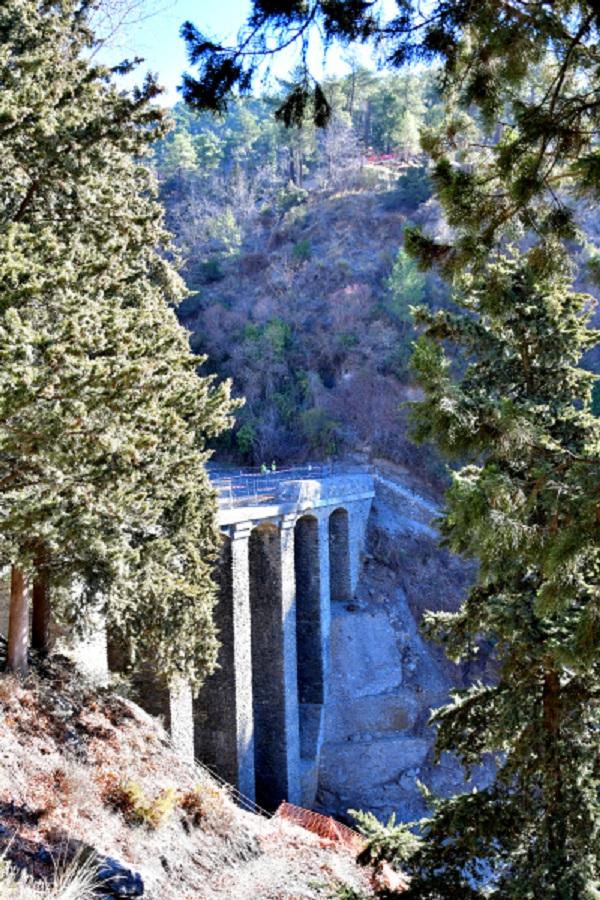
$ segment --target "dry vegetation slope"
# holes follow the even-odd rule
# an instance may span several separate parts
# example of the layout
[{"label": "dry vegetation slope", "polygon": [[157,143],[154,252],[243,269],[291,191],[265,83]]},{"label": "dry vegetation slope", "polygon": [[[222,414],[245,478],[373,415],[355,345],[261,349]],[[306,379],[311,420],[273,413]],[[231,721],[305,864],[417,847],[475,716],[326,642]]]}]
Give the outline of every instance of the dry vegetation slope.
[{"label": "dry vegetation slope", "polygon": [[[240,424],[249,423],[255,443],[253,462],[274,458],[289,460],[300,456],[328,455],[328,422],[333,428],[337,452],[364,450],[416,468],[413,447],[404,439],[406,414],[400,404],[415,395],[406,365],[414,332],[395,306],[387,285],[407,221],[439,227],[439,212],[433,201],[411,210],[395,200],[395,193],[379,187],[309,194],[304,202],[284,212],[272,210],[246,229],[240,252],[219,263],[218,277],[211,281],[200,281],[192,263],[186,276],[197,292],[179,310],[184,324],[193,332],[192,345],[206,354],[221,376],[233,376],[235,389],[247,398],[239,417]],[[433,305],[444,304],[447,291],[432,273],[427,278],[425,300]]]},{"label": "dry vegetation slope", "polygon": [[269,820],[240,810],[202,768],[184,763],[175,755],[161,726],[132,703],[112,693],[83,685],[67,661],[58,657],[37,665],[26,683],[19,683],[9,676],[0,676],[0,844],[4,849],[4,862],[0,867],[0,896],[27,899],[40,896],[79,900],[88,895],[81,886],[55,893],[11,885],[5,870],[9,866],[28,871],[36,879],[52,879],[55,867],[76,856],[94,866],[110,857],[130,871],[119,887],[104,896],[138,896],[143,882],[143,896],[155,900],[210,900],[229,897],[238,900],[283,900],[333,896],[332,885],[348,884],[365,890],[365,875],[348,855],[322,845],[315,836],[276,819]]}]

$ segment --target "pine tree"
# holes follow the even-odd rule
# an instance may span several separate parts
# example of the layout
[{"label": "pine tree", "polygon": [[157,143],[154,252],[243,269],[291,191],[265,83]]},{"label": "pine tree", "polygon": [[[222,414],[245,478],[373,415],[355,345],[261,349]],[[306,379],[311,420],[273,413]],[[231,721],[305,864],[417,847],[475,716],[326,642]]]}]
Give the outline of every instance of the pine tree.
[{"label": "pine tree", "polygon": [[401,248],[394,263],[387,285],[393,297],[393,310],[402,322],[411,322],[410,308],[421,304],[424,296],[426,281],[424,274],[419,269],[416,262]]},{"label": "pine tree", "polygon": [[192,171],[197,167],[198,163],[196,152],[192,138],[189,132],[179,131],[173,135],[171,139],[167,142],[164,150],[162,162],[162,167],[167,175],[174,174],[180,172]]},{"label": "pine tree", "polygon": [[[565,254],[554,240],[521,255],[515,250],[498,253],[481,274],[464,277],[458,298],[463,314],[418,312],[424,331],[414,355],[414,366],[427,398],[415,407],[418,438],[435,441],[447,456],[463,462],[454,474],[440,526],[445,542],[454,552],[479,559],[479,578],[458,613],[427,613],[426,629],[453,660],[472,660],[485,645],[497,659],[497,679],[455,692],[453,702],[432,715],[438,729],[436,750],[456,754],[468,772],[490,755],[496,761],[497,775],[489,787],[444,800],[432,798],[434,816],[422,824],[424,843],[408,869],[414,876],[409,897],[579,898],[596,896],[600,886],[600,807],[597,790],[600,761],[600,667],[599,663],[600,537],[598,498],[600,463],[600,423],[591,413],[591,390],[595,377],[578,366],[582,353],[599,339],[587,326],[591,298],[571,291]],[[458,378],[440,342],[454,343],[469,363]]]},{"label": "pine tree", "polygon": [[215,595],[211,569],[218,545],[214,495],[206,476],[207,440],[229,425],[228,387],[197,374],[202,360],[193,356],[172,307],[186,292],[168,258],[171,252],[151,173],[142,161],[153,140],[165,133],[164,114],[151,103],[158,90],[151,79],[129,97],[111,84],[111,72],[88,61],[93,37],[85,22],[87,8],[69,0],[41,5],[32,0],[8,0],[0,10],[2,109],[0,116],[0,485],[0,563],[13,567],[14,626],[22,629],[11,644],[20,649],[11,664],[22,673],[26,667],[22,635],[25,578],[33,587],[35,644],[46,648],[48,608],[81,631],[98,608],[138,651],[151,651],[158,669],[169,678],[181,675],[196,683],[214,663],[217,644],[211,613]]}]

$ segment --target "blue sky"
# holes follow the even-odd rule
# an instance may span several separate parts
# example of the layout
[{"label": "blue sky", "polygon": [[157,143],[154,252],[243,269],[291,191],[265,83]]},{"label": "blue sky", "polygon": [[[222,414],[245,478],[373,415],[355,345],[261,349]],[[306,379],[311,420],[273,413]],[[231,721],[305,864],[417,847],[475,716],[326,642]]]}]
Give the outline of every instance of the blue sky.
[{"label": "blue sky", "polygon": [[[127,57],[140,56],[146,60],[136,74],[127,78],[127,85],[139,82],[147,70],[157,73],[164,88],[163,102],[170,106],[178,100],[177,88],[182,72],[188,67],[184,44],[178,34],[182,23],[189,19],[202,31],[222,40],[226,39],[235,40],[238,29],[243,25],[251,6],[250,0],[144,0],[140,20],[123,29],[111,45],[102,49],[98,56],[103,62],[113,64]],[[328,57],[327,71],[338,74],[345,70],[341,51],[333,49]],[[284,76],[295,63],[293,51],[278,61],[273,70],[273,74]],[[322,54],[319,47],[314,46],[311,56],[311,70],[321,68]],[[394,6],[393,0],[382,0],[385,11],[390,13]],[[360,52],[361,62],[368,64],[369,60],[368,51]]]},{"label": "blue sky", "polygon": [[125,27],[108,47],[104,48],[98,56],[103,62],[114,63],[126,57],[141,56],[145,61],[138,74],[127,82],[141,81],[141,75],[148,70],[157,73],[166,93],[162,100],[170,105],[178,100],[176,89],[182,72],[187,68],[187,62],[184,43],[179,36],[179,30],[183,22],[189,19],[200,29],[218,37],[234,39],[238,29],[243,24],[251,5],[249,0],[218,0],[211,2],[204,0],[148,0],[141,15],[145,16],[142,20]]}]

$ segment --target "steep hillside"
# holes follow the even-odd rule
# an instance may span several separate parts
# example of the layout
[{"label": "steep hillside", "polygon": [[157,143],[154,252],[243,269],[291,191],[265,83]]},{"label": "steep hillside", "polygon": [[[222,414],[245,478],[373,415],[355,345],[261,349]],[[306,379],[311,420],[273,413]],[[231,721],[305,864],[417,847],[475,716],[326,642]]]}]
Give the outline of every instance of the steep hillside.
[{"label": "steep hillside", "polygon": [[[0,890],[9,891],[1,869],[8,864],[46,880],[73,858],[98,870],[103,897],[146,897],[152,900],[293,900],[334,897],[336,887],[344,884],[369,892],[365,872],[357,868],[350,853],[325,846],[317,837],[280,819],[269,819],[241,810],[205,770],[182,762],[174,753],[161,726],[138,707],[117,695],[83,684],[68,662],[61,657],[34,665],[34,673],[22,684],[7,676],[0,677],[0,850],[4,861],[0,866]],[[22,885],[14,895],[19,900],[37,896]],[[84,893],[65,893],[59,896],[83,900]]]},{"label": "steep hillside", "polygon": [[[233,377],[235,392],[247,399],[234,431],[218,450],[238,461],[255,464],[364,453],[406,466],[426,490],[440,494],[442,466],[430,450],[415,451],[407,436],[408,410],[401,404],[417,396],[408,365],[414,336],[410,306],[448,307],[451,288],[430,271],[423,275],[401,249],[406,224],[416,224],[443,241],[449,236],[438,206],[434,201],[426,161],[418,152],[418,129],[435,124],[443,113],[431,71],[388,77],[361,70],[326,86],[335,115],[328,129],[319,132],[308,121],[302,129],[284,129],[274,118],[278,97],[247,98],[233,103],[222,117],[195,114],[180,104],[174,109],[175,131],[157,147],[155,161],[162,199],[192,295],[180,306],[180,318],[190,330],[193,349],[208,355],[207,366],[221,377]],[[599,241],[594,213],[581,200],[575,210],[583,238],[572,245],[577,289],[596,292],[591,277]],[[585,361],[597,371],[600,365],[597,347]],[[479,125],[472,119],[466,131],[477,135]]]},{"label": "steep hillside", "polygon": [[355,452],[384,457],[421,473],[425,482],[439,478],[440,465],[430,453],[416,452],[406,435],[407,412],[401,404],[416,397],[408,370],[409,346],[414,334],[408,315],[408,303],[423,300],[434,306],[446,302],[447,290],[434,275],[422,276],[405,263],[404,280],[417,279],[417,291],[402,297],[390,280],[398,254],[406,221],[439,222],[436,208],[431,201],[416,208],[398,191],[389,189],[379,170],[364,171],[353,189],[302,194],[291,209],[272,208],[265,210],[243,240],[239,253],[220,262],[218,269],[179,310],[182,320],[192,332],[192,347],[209,355],[210,364],[219,374],[233,377],[236,391],[247,397],[230,450],[256,463]]},{"label": "steep hillside", "polygon": [[[427,160],[419,151],[419,131],[439,125],[444,113],[433,70],[406,70],[401,74],[375,73],[352,63],[348,74],[323,85],[334,114],[327,129],[316,129],[309,115],[301,128],[284,128],[274,114],[285,93],[248,97],[232,102],[222,115],[198,114],[180,103],[173,109],[174,131],[157,145],[154,158],[167,224],[173,234],[187,283],[194,293],[180,307],[181,319],[190,330],[193,348],[208,355],[207,367],[222,377],[232,377],[236,394],[247,398],[235,429],[219,447],[220,454],[252,465],[364,453],[405,466],[426,491],[438,496],[444,480],[439,458],[426,448],[416,451],[407,435],[408,410],[403,404],[418,394],[408,366],[414,331],[409,307],[421,304],[436,308],[449,306],[451,289],[432,272],[421,274],[401,249],[406,224],[415,224],[442,241],[450,237],[432,191]],[[577,289],[594,292],[593,271],[597,268],[598,228],[594,212],[580,199],[573,210],[582,233],[572,247]],[[458,155],[483,133],[476,117],[466,117],[455,148]],[[589,353],[585,363],[599,371],[598,348]],[[596,409],[600,414],[600,386],[596,387]]]}]

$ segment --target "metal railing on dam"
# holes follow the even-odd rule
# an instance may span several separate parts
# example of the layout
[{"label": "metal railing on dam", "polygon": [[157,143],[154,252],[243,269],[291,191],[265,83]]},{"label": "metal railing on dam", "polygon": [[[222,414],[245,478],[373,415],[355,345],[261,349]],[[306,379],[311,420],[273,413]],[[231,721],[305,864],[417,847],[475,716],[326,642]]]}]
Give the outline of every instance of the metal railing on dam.
[{"label": "metal railing on dam", "polygon": [[227,468],[214,464],[209,464],[208,473],[212,486],[217,490],[220,509],[229,509],[240,506],[252,506],[281,501],[293,497],[300,482],[325,479],[333,477],[372,474],[374,468],[370,465],[332,462],[324,463],[319,462],[296,466],[273,469],[269,468],[247,468],[239,469]]}]

